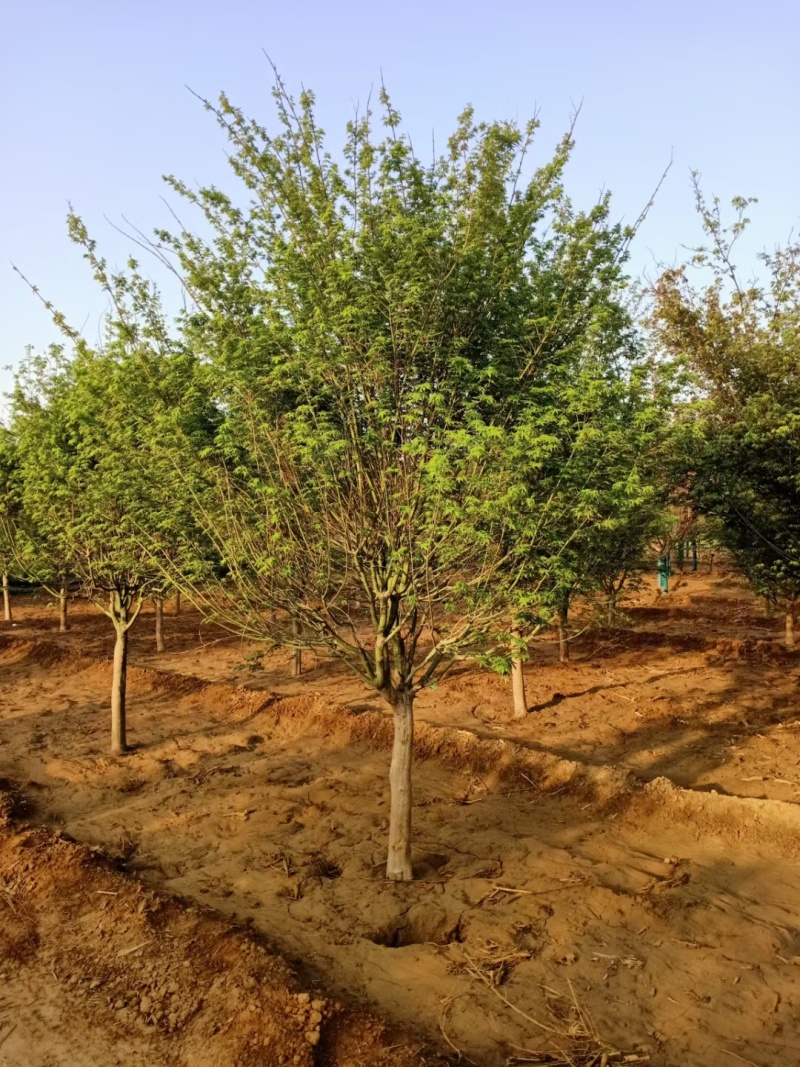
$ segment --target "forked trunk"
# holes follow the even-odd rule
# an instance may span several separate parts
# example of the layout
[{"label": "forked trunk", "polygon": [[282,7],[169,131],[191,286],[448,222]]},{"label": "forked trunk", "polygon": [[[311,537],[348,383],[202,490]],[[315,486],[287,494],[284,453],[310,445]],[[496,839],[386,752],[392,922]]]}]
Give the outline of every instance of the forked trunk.
[{"label": "forked trunk", "polygon": [[176,616],[181,614],[181,594],[179,590],[176,590],[174,596],[174,612]]},{"label": "forked trunk", "polygon": [[794,604],[786,614],[785,621],[785,646],[787,650],[794,651],[796,646],[795,644],[794,623]]},{"label": "forked trunk", "polygon": [[397,693],[393,707],[394,733],[390,774],[390,819],[388,853],[385,877],[394,881],[409,881],[413,879],[411,856],[412,773],[414,728],[413,719],[413,693],[406,690]]},{"label": "forked trunk", "polygon": [[10,602],[8,574],[5,571],[2,576],[3,603],[4,609],[4,620],[9,623],[12,622],[12,615]]},{"label": "forked trunk", "polygon": [[59,632],[63,633],[67,631],[67,591],[65,587],[62,587],[59,592]]},{"label": "forked trunk", "polygon": [[127,612],[122,611],[122,618],[115,621],[116,631],[116,641],[114,650],[111,701],[112,734],[111,751],[112,755],[120,755],[127,750],[126,723],[126,677],[128,641]]},{"label": "forked trunk", "polygon": [[518,658],[513,658],[511,668],[511,676],[514,710],[514,718],[522,719],[526,717],[528,713],[528,709],[526,700],[525,685],[523,667],[523,661]]},{"label": "forked trunk", "polygon": [[163,600],[159,598],[154,600],[155,612],[155,625],[156,647],[157,654],[165,652],[165,644],[163,634]]},{"label": "forked trunk", "polygon": [[[300,676],[302,672],[302,650],[298,648],[294,650],[291,663],[291,672],[292,676]],[[297,620],[293,620],[292,630],[295,635],[300,636],[302,633],[302,624]]]}]

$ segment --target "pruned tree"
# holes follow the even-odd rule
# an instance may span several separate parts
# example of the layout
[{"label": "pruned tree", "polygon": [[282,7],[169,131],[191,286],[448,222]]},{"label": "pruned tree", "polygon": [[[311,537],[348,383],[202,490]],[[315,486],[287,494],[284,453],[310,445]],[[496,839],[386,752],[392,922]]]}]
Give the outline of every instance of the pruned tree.
[{"label": "pruned tree", "polygon": [[[444,151],[425,164],[417,157],[385,92],[380,93],[386,136],[376,140],[370,110],[351,121],[341,164],[328,153],[310,92],[293,101],[279,80],[274,91],[279,129],[274,135],[222,98],[211,109],[230,140],[232,166],[250,196],[244,205],[216,188],[193,189],[172,178],[171,187],[202,214],[202,237],[186,228],[141,240],[180,279],[192,304],[179,322],[179,348],[196,356],[194,385],[219,416],[212,440],[200,446],[178,427],[148,453],[152,460],[172,457],[172,483],[192,512],[192,525],[171,554],[151,543],[165,575],[201,609],[237,634],[296,650],[311,649],[337,658],[387,701],[394,716],[387,877],[411,879],[413,708],[415,695],[466,656],[501,665],[519,645],[508,624],[519,605],[516,592],[552,514],[568,529],[566,492],[552,505],[540,495],[538,519],[531,516],[532,491],[543,455],[555,452],[546,425],[556,414],[547,384],[566,362],[608,331],[631,231],[610,223],[608,197],[588,212],[576,212],[562,188],[571,132],[548,161],[524,178],[537,124],[477,123],[468,109]],[[152,303],[151,342],[166,332],[156,303]],[[142,282],[134,269],[128,283],[138,293]],[[95,248],[84,233],[79,237],[91,259]]]},{"label": "pruned tree", "polygon": [[573,210],[561,184],[572,140],[567,134],[553,158],[523,181],[522,171],[537,125],[477,124],[467,110],[444,153],[426,165],[417,157],[387,96],[380,94],[387,136],[376,141],[369,112],[350,123],[343,167],[328,154],[308,92],[296,104],[278,82],[275,93],[280,128],[274,136],[223,99],[211,108],[231,141],[233,168],[253,197],[244,209],[216,189],[192,190],[175,180],[172,187],[201,210],[215,237],[210,245],[189,232],[159,235],[159,250],[174,264],[196,306],[185,324],[185,338],[212,366],[218,403],[225,416],[216,443],[217,464],[199,501],[197,518],[226,568],[224,582],[192,590],[192,597],[238,633],[334,655],[385,698],[394,714],[388,878],[412,878],[410,838],[414,696],[465,655],[503,661],[514,644],[507,620],[528,558],[569,500],[564,493],[553,506],[540,494],[536,521],[531,521],[530,494],[543,453],[555,451],[547,431],[548,381],[595,336],[603,336],[630,233],[610,223],[607,198],[586,214]]}]

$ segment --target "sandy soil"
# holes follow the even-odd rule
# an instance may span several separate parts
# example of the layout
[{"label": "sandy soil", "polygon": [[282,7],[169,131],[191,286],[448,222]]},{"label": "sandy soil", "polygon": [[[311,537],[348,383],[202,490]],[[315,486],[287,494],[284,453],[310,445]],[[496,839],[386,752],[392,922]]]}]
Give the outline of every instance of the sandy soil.
[{"label": "sandy soil", "polygon": [[[800,717],[797,706],[800,659],[781,650],[780,631],[734,576],[688,576],[664,599],[645,591],[630,610],[631,627],[589,630],[574,642],[572,662],[559,665],[552,640],[536,643],[526,670],[532,714],[520,724],[512,720],[506,682],[463,668],[419,699],[414,841],[418,882],[393,886],[383,880],[390,725],[381,703],[332,664],[308,657],[302,678],[290,678],[287,654],[267,656],[260,671],[244,668],[253,650],[205,625],[192,610],[166,620],[169,652],[155,656],[151,616],[143,616],[134,632],[128,721],[136,750],[119,760],[107,756],[111,634],[106,619],[86,607],[73,611],[68,635],[55,633],[56,612],[42,601],[26,600],[0,638],[0,774],[18,784],[36,832],[64,833],[111,856],[129,893],[176,895],[212,909],[264,939],[271,960],[290,959],[301,987],[359,1019],[365,1007],[413,1038],[381,1039],[354,1063],[380,1063],[379,1055],[431,1056],[413,1046],[416,1039],[485,1067],[536,1061],[529,1050],[545,1050],[587,1064],[604,1046],[664,1067],[800,1064],[800,887]],[[48,1017],[48,1050],[25,1063],[84,1063],[68,1054],[82,1030],[56,966],[56,978],[34,987]],[[149,1030],[152,1046],[123,1051],[99,1025],[89,1063],[194,1063],[180,1020],[173,1031]],[[329,1058],[323,1025],[309,1063],[349,1062]],[[16,961],[14,982],[46,965]],[[134,1043],[143,1023],[114,1020]],[[219,1052],[214,1063],[245,1064],[239,1053]],[[280,1063],[275,1050],[261,1047],[259,1063]],[[98,947],[88,925],[82,943],[87,954]],[[0,1028],[0,1065],[11,1046]],[[293,987],[281,977],[276,997]]]}]

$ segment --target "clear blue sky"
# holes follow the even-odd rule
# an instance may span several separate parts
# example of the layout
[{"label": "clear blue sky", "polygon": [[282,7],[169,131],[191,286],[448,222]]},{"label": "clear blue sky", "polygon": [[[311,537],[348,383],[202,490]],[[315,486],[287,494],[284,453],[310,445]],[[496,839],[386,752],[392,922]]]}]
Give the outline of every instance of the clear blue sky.
[{"label": "clear blue sky", "polygon": [[[28,342],[40,348],[58,336],[40,305],[11,270],[12,259],[90,337],[95,337],[104,307],[64,231],[67,201],[83,216],[111,262],[121,264],[130,248],[103,218],[120,222],[123,214],[146,231],[167,220],[160,176],[167,171],[198,182],[226,181],[223,138],[185,86],[210,96],[224,89],[235,102],[268,121],[270,72],[260,49],[271,54],[291,89],[303,83],[317,91],[322,124],[337,140],[355,101],[363,101],[382,76],[417,143],[445,140],[462,105],[471,101],[481,118],[526,118],[539,106],[543,121],[539,159],[544,159],[567,122],[572,102],[584,101],[568,184],[578,202],[592,201],[603,186],[612,189],[618,215],[634,219],[673,153],[674,167],[640,236],[633,269],[673,259],[697,236],[688,175],[691,167],[701,169],[707,189],[727,198],[736,193],[759,196],[751,249],[781,241],[798,222],[800,4],[786,0],[675,0],[670,4],[641,0],[407,0],[395,3],[307,0],[159,0],[6,1],[0,15],[0,154],[0,366],[17,363]],[[0,371],[0,388],[9,387],[10,375]]]}]

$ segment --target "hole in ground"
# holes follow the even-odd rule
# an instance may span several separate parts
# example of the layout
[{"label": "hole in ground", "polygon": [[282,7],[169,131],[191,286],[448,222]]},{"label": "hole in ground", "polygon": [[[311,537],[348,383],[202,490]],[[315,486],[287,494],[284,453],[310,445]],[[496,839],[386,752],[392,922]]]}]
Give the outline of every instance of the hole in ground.
[{"label": "hole in ground", "polygon": [[463,941],[462,915],[449,916],[439,907],[428,905],[417,905],[402,913],[368,936],[369,940],[375,944],[390,948],[404,947],[416,944],[427,944],[444,945]]}]

